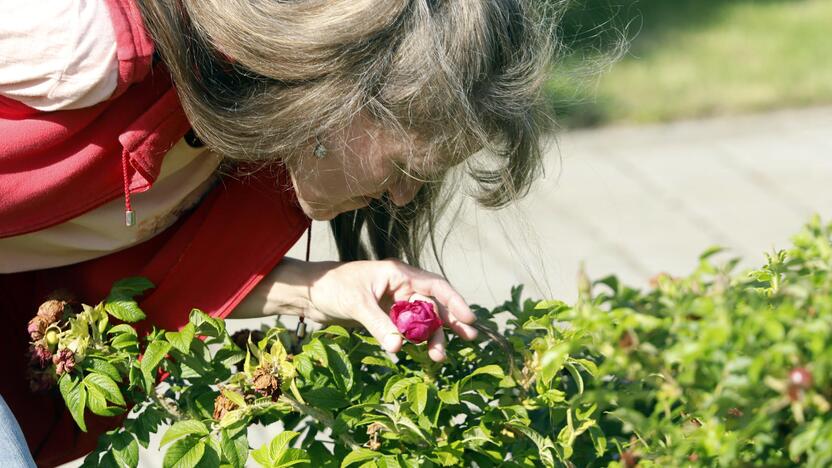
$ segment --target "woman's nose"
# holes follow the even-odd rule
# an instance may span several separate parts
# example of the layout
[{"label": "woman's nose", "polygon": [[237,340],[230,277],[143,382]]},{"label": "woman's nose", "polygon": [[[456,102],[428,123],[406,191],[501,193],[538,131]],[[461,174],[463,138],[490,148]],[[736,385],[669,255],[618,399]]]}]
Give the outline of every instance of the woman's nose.
[{"label": "woman's nose", "polygon": [[411,180],[402,181],[390,187],[388,191],[390,199],[396,206],[403,207],[413,200],[416,195],[423,184],[421,181]]}]

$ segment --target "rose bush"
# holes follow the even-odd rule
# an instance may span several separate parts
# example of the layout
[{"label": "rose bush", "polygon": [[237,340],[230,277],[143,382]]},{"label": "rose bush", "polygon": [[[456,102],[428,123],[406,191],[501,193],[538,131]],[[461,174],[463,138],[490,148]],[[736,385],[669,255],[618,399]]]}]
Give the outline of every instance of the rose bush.
[{"label": "rose bush", "polygon": [[[144,318],[132,297],[151,285],[140,279],[123,280],[104,303],[66,314],[45,327],[32,327],[34,348],[41,346],[64,362],[58,388],[75,419],[83,429],[85,411],[106,415],[122,414],[133,404],[121,427],[101,437],[98,449],[86,459],[85,466],[137,466],[138,450],[163,423],[170,424],[161,438],[166,466],[243,466],[249,459],[264,466],[622,466],[830,466],[832,459],[832,230],[815,219],[794,240],[794,248],[768,255],[766,264],[748,273],[734,273],[737,261],[715,262],[716,248],[703,254],[698,268],[687,278],[658,275],[653,288],[644,292],[621,285],[614,277],[583,281],[578,303],[520,301],[521,288],[515,288],[509,301],[492,310],[477,308],[481,338],[473,343],[450,338],[446,363],[431,362],[423,346],[408,343],[395,359],[382,352],[373,338],[335,326],[310,334],[298,354],[289,354],[294,338],[278,326],[259,336],[229,337],[223,322],[195,310],[180,331],[156,331],[140,337],[129,324],[111,325],[108,316],[130,323]],[[277,436],[268,444],[251,451],[246,430],[254,422],[273,427]],[[35,358],[32,367],[40,377],[56,378],[56,365]],[[51,330],[57,334],[57,343],[44,341]],[[506,327],[498,327],[494,317],[499,315]]]}]

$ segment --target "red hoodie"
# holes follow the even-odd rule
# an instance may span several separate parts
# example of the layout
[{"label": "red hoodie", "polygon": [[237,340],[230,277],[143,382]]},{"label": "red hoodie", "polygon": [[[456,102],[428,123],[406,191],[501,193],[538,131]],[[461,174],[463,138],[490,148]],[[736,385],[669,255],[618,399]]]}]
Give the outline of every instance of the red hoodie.
[{"label": "red hoodie", "polygon": [[[88,434],[79,432],[58,394],[32,394],[25,377],[28,363],[23,359],[28,345],[27,324],[45,295],[57,289],[69,289],[83,302],[93,304],[103,299],[115,279],[139,275],[149,277],[157,287],[142,298],[141,305],[149,317],[143,325],[175,329],[185,324],[191,308],[199,308],[215,316],[227,316],[264,275],[273,269],[310,223],[297,204],[284,170],[279,167],[245,179],[229,178],[209,192],[197,207],[161,234],[135,247],[79,264],[45,270],[0,275],[0,311],[5,323],[0,329],[4,359],[0,359],[0,392],[16,415],[39,466],[53,466],[78,457],[94,448],[97,436],[114,423],[88,415]],[[106,0],[116,35],[120,77],[113,97],[91,108],[43,113],[0,95],[0,238],[29,233],[61,223],[129,193],[149,190],[159,173],[164,155],[190,128],[164,65],[152,63],[153,47],[133,0]]]}]

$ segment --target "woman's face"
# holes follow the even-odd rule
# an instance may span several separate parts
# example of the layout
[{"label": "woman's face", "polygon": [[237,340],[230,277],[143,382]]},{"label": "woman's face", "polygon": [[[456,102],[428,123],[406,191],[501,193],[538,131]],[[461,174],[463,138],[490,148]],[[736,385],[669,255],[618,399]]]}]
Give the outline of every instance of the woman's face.
[{"label": "woman's face", "polygon": [[320,140],[327,150],[325,157],[319,159],[312,154],[316,143],[312,141],[307,155],[296,159],[289,169],[296,194],[302,208],[306,215],[315,220],[329,220],[341,213],[367,206],[372,199],[379,199],[387,192],[390,201],[399,206],[403,206],[412,200],[423,183],[419,176],[430,173],[427,159],[411,153],[412,141],[406,141],[402,135],[381,128],[365,118],[358,118],[349,127],[335,134],[322,136]]}]

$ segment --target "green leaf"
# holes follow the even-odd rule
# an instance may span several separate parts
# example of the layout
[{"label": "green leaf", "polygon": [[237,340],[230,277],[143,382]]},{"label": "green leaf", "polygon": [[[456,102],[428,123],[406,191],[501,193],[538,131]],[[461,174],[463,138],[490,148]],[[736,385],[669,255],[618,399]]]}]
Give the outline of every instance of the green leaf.
[{"label": "green leaf", "polygon": [[83,361],[87,368],[87,369],[104,375],[115,381],[121,381],[122,378],[116,367],[110,363],[102,359],[94,358]]},{"label": "green leaf", "polygon": [[136,330],[131,325],[127,324],[119,324],[109,329],[107,333],[111,335],[120,334],[129,334],[134,336],[138,336]]},{"label": "green leaf", "polygon": [[131,434],[122,431],[112,436],[111,440],[112,448],[111,453],[118,466],[122,468],[134,468],[138,466],[139,456],[138,441]]},{"label": "green leaf", "polygon": [[115,458],[114,453],[109,452],[104,454],[104,455],[100,461],[96,466],[96,468],[121,468]]},{"label": "green leaf", "polygon": [[232,349],[226,349],[220,349],[214,354],[213,362],[222,364],[224,367],[229,368],[237,364],[246,357],[247,353],[236,348]]},{"label": "green leaf", "polygon": [[413,410],[416,414],[422,414],[424,411],[427,404],[428,394],[428,385],[424,383],[420,382],[409,387],[407,391],[407,400],[411,403]]},{"label": "green leaf", "polygon": [[244,408],[248,406],[243,396],[239,393],[235,391],[225,388],[224,387],[221,391],[222,394],[240,408]]},{"label": "green leaf", "polygon": [[195,335],[195,326],[191,323],[187,323],[179,332],[166,332],[165,335],[166,340],[171,343],[172,346],[183,353],[188,353],[190,348],[191,343]]},{"label": "green leaf", "polygon": [[594,426],[589,428],[589,434],[596,452],[596,457],[602,457],[606,451],[607,444],[607,440],[602,430],[598,426]]},{"label": "green leaf", "polygon": [[574,365],[570,363],[566,363],[565,366],[569,373],[570,373],[578,388],[578,393],[583,395],[584,389],[584,383],[583,378],[578,370]]},{"label": "green leaf", "polygon": [[145,291],[154,287],[153,283],[147,279],[142,277],[131,277],[117,281],[113,286],[108,296],[104,302],[104,309],[114,317],[126,322],[131,323],[137,322],[144,319],[146,316],[142,310],[138,307],[138,303],[134,298]]},{"label": "green leaf", "polygon": [[83,432],[87,431],[84,420],[84,413],[87,397],[84,385],[79,381],[74,380],[69,374],[64,374],[59,380],[59,388],[69,411],[75,421]]},{"label": "green leaf", "polygon": [[125,322],[132,323],[138,322],[146,318],[145,313],[139,308],[138,304],[135,300],[123,297],[109,297],[104,305],[106,311],[116,318]]},{"label": "green leaf", "polygon": [[111,345],[118,350],[124,350],[128,348],[136,348],[136,352],[138,349],[138,338],[134,335],[124,333],[118,335],[111,340]]},{"label": "green leaf", "polygon": [[189,319],[190,323],[194,325],[196,335],[219,337],[225,333],[225,324],[222,320],[211,317],[200,310],[196,309],[193,309],[190,314]]},{"label": "green leaf", "polygon": [[329,364],[328,361],[327,352],[325,347],[323,343],[318,339],[313,339],[308,343],[303,346],[303,350],[304,354],[308,355],[313,361],[317,361],[326,368]]},{"label": "green leaf", "polygon": [[462,378],[460,385],[461,385],[462,389],[470,380],[479,375],[486,375],[501,379],[504,377],[504,373],[502,369],[499,365],[493,364],[491,365],[487,365],[476,369],[468,375]]},{"label": "green leaf", "polygon": [[293,431],[283,431],[272,439],[268,446],[268,452],[270,460],[277,460],[287,449],[290,442],[300,434]]},{"label": "green leaf", "polygon": [[597,377],[599,371],[598,367],[595,362],[587,359],[574,359],[573,362],[580,365],[593,377]]},{"label": "green leaf", "polygon": [[251,453],[254,460],[263,466],[271,468],[282,468],[309,462],[309,458],[304,451],[287,447],[290,441],[300,434],[292,431],[284,431],[279,434],[267,445],[265,445]]},{"label": "green leaf", "polygon": [[385,387],[383,395],[383,400],[386,402],[391,402],[398,398],[402,394],[412,385],[422,381],[422,379],[418,377],[406,377],[408,378],[390,379]]},{"label": "green leaf", "polygon": [[126,405],[125,401],[119,388],[115,381],[107,375],[95,372],[89,374],[85,377],[84,381],[88,388],[93,387],[97,387],[107,400],[117,405],[125,406]]},{"label": "green leaf", "polygon": [[349,401],[344,393],[336,388],[326,386],[313,389],[303,392],[304,399],[314,407],[331,410],[339,409],[349,405]]},{"label": "green leaf", "polygon": [[221,445],[223,457],[235,468],[243,468],[248,460],[249,449],[246,431],[240,431],[237,435],[232,438],[227,430],[223,430],[221,434]]},{"label": "green leaf", "polygon": [[331,372],[333,379],[338,387],[345,392],[348,392],[352,387],[354,380],[353,369],[345,351],[339,345],[332,343],[326,344],[326,353],[329,365],[327,366]]},{"label": "green leaf", "polygon": [[556,313],[559,313],[565,310],[570,310],[571,308],[569,305],[562,301],[558,300],[546,300],[538,302],[535,306],[535,310],[545,310]]},{"label": "green leaf", "polygon": [[450,387],[439,390],[438,394],[439,398],[443,403],[451,405],[460,404],[459,393],[459,382],[457,381]]},{"label": "green leaf", "polygon": [[297,465],[308,465],[310,461],[308,454],[303,450],[290,448],[279,458],[274,466],[277,468],[285,468]]},{"label": "green leaf", "polygon": [[791,459],[796,462],[799,462],[802,455],[808,451],[815,443],[815,441],[818,437],[822,422],[820,419],[815,419],[805,426],[802,431],[796,434],[791,441],[788,448]]},{"label": "green leaf", "polygon": [[526,436],[537,446],[540,456],[541,462],[548,467],[554,466],[554,459],[551,450],[554,449],[554,444],[548,437],[544,437],[533,429],[527,426],[510,423],[506,425]]},{"label": "green leaf", "polygon": [[374,356],[366,356],[362,358],[361,363],[367,365],[372,365],[392,369],[396,368],[395,364],[388,358],[382,358]]},{"label": "green leaf", "polygon": [[205,441],[199,436],[190,435],[176,441],[166,452],[163,462],[163,468],[193,468],[200,462],[205,452]]},{"label": "green leaf", "polygon": [[102,416],[108,416],[110,415],[108,410],[106,400],[102,391],[97,387],[93,385],[87,387],[87,406],[92,413]]},{"label": "green leaf", "polygon": [[702,261],[706,260],[713,256],[722,252],[726,249],[725,248],[717,245],[708,248],[699,256],[699,260]]},{"label": "green leaf", "polygon": [[311,379],[314,370],[314,366],[310,358],[305,352],[294,357],[292,363],[295,367],[298,372],[306,379]]},{"label": "green leaf", "polygon": [[318,334],[328,334],[342,337],[349,338],[349,333],[344,327],[337,325],[332,325],[315,333]]},{"label": "green leaf", "polygon": [[116,281],[113,285],[110,292],[110,295],[118,295],[128,297],[134,297],[140,295],[145,291],[156,286],[148,279],[144,277],[129,277]]},{"label": "green leaf", "polygon": [[160,442],[159,446],[162,447],[171,442],[185,436],[192,435],[203,436],[209,434],[209,431],[206,425],[200,421],[191,419],[177,422],[167,429]]},{"label": "green leaf", "polygon": [[565,343],[548,349],[542,354],[540,363],[541,367],[540,376],[541,380],[544,385],[549,386],[554,378],[562,369],[568,357],[569,345]]},{"label": "green leaf", "polygon": [[140,367],[145,380],[146,390],[151,391],[155,386],[155,371],[157,366],[165,357],[171,348],[171,344],[165,341],[156,339],[149,344],[142,358]]},{"label": "green leaf", "polygon": [[135,436],[140,444],[146,448],[149,446],[150,436],[158,432],[159,428],[168,416],[168,414],[162,410],[153,406],[147,406],[133,419],[127,419],[124,423],[124,428]]},{"label": "green leaf", "polygon": [[342,459],[341,468],[346,468],[354,464],[371,460],[375,460],[381,457],[383,455],[380,453],[372,450],[361,448],[351,451],[343,460]]},{"label": "green leaf", "polygon": [[205,450],[202,458],[197,465],[198,468],[213,468],[217,467],[224,468],[228,468],[228,465],[222,465],[220,456],[218,452],[219,448],[218,444],[210,438],[205,441]]}]

